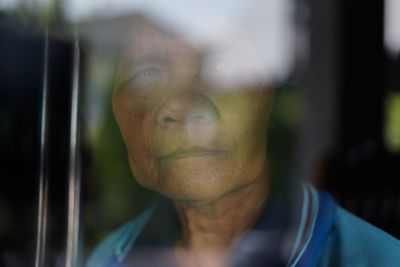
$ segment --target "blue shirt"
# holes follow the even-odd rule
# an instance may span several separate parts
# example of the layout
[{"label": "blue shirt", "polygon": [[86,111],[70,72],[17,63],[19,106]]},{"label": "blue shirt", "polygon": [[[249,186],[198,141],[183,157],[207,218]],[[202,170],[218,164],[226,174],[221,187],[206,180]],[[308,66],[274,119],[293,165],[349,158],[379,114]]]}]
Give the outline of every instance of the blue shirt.
[{"label": "blue shirt", "polygon": [[[328,193],[316,191],[310,184],[305,184],[298,187],[283,190],[271,198],[265,210],[254,227],[245,234],[233,249],[229,261],[230,266],[244,266],[248,267],[271,266],[310,267],[314,266],[327,267],[355,267],[372,266],[381,267],[400,266],[400,241],[351,214],[338,206]],[[140,215],[108,236],[95,250],[88,261],[87,267],[174,267],[173,246],[173,241],[179,230],[179,222],[172,206],[161,204],[148,209]]]}]

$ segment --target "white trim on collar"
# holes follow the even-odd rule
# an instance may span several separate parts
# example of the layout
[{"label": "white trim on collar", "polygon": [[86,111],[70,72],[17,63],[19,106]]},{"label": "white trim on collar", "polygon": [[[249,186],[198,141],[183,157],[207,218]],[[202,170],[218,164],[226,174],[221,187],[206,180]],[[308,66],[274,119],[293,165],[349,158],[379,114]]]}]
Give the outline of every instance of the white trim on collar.
[{"label": "white trim on collar", "polygon": [[[295,267],[304,253],[312,237],[317,217],[319,206],[319,200],[317,192],[315,188],[309,184],[302,183],[303,200],[300,221],[291,255],[288,262],[288,267]],[[304,230],[307,229],[307,231]]]}]

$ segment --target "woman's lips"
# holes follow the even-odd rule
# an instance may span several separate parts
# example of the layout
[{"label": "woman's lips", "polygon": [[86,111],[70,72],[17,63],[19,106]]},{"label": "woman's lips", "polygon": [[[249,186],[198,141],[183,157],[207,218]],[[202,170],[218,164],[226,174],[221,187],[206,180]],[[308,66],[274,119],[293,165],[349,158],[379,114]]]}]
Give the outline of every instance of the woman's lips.
[{"label": "woman's lips", "polygon": [[191,147],[193,148],[183,149],[185,148],[180,148],[176,150],[171,153],[166,154],[159,157],[156,159],[163,160],[180,159],[192,157],[200,157],[215,156],[221,154],[223,154],[227,152],[226,150],[217,149],[213,149],[200,147]]}]

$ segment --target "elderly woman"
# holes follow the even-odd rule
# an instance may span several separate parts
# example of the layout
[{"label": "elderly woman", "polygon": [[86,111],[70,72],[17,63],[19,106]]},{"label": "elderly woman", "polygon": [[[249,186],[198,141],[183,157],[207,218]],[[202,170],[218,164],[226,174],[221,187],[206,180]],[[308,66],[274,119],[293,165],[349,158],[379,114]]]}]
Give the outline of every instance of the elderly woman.
[{"label": "elderly woman", "polygon": [[267,133],[274,97],[270,68],[272,64],[266,60],[261,47],[244,27],[218,34],[205,36],[203,31],[186,34],[163,27],[151,17],[141,17],[129,27],[119,63],[113,95],[113,111],[126,145],[130,166],[134,176],[141,185],[167,197],[114,232],[99,245],[89,260],[89,267],[116,266],[150,267],[155,266],[215,267],[220,266],[400,266],[400,245],[396,240],[338,207],[327,193],[318,193],[312,186],[293,181],[277,179],[270,170],[267,153]]}]

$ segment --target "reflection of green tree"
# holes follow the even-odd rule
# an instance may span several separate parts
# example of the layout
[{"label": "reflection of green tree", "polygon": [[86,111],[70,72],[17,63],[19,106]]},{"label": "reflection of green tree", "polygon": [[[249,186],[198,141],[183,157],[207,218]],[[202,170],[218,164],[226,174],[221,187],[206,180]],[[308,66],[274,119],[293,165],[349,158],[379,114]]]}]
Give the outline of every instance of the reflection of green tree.
[{"label": "reflection of green tree", "polygon": [[387,97],[386,104],[385,109],[386,107],[385,136],[385,143],[389,151],[396,153],[400,153],[400,93],[390,93]]},{"label": "reflection of green tree", "polygon": [[296,139],[295,137],[298,133],[299,123],[302,115],[301,106],[296,88],[285,87],[276,89],[276,95],[273,114],[271,120],[268,135],[268,152],[273,175],[273,177],[283,178],[293,174],[294,156],[294,150]]}]

